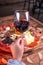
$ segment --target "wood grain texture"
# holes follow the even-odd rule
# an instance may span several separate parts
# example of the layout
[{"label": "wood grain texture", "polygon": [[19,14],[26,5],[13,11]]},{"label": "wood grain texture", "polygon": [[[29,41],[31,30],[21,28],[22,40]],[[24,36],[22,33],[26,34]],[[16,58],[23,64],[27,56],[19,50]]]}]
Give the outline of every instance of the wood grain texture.
[{"label": "wood grain texture", "polygon": [[[24,53],[22,61],[25,63],[27,64],[25,65],[39,65],[39,58],[37,53],[40,52],[43,54],[43,40],[41,40],[39,46],[35,49],[33,51],[29,51],[25,53]],[[38,26],[40,26],[42,29],[42,33],[41,34],[43,37],[43,23],[42,23],[39,21],[31,17],[30,16],[30,20],[29,23],[30,21],[30,26],[32,26],[36,28]],[[10,22],[14,22],[14,16],[12,15],[10,16],[0,18],[0,24],[1,26],[3,22],[5,24],[8,24]],[[0,52],[0,59],[3,58],[5,58],[8,62],[8,59],[12,58],[12,55],[9,53],[3,52],[1,49]],[[27,55],[30,59],[31,57],[31,59],[34,63],[35,64],[30,64],[29,61],[28,63],[26,59]],[[43,61],[42,60],[40,65],[43,65]],[[5,65],[1,63],[0,63],[0,65]],[[1,23],[1,22],[2,22],[2,23]]]}]

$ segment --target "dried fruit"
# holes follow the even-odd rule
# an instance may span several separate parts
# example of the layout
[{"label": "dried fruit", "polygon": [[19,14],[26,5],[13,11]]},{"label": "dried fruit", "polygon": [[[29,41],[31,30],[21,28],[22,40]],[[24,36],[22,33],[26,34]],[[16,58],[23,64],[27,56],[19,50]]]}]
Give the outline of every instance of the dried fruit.
[{"label": "dried fruit", "polygon": [[27,56],[27,61],[32,64],[35,63],[28,57]]},{"label": "dried fruit", "polygon": [[42,59],[42,53],[38,52],[39,58],[41,61]]},{"label": "dried fruit", "polygon": [[1,62],[4,64],[7,64],[7,60],[3,58],[2,58]]}]

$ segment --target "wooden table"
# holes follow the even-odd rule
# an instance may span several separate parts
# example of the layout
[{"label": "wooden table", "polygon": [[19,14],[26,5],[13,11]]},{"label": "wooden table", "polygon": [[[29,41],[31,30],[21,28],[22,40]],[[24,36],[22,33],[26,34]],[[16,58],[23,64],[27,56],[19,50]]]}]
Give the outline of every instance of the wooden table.
[{"label": "wooden table", "polygon": [[[43,61],[40,61],[39,59],[38,52],[41,52],[43,56],[43,40],[42,38],[38,47],[32,51],[31,52],[29,51],[25,53],[24,53],[22,61],[26,63],[26,65],[43,65]],[[36,28],[38,26],[40,26],[42,30],[41,35],[42,37],[43,35],[43,23],[42,23],[39,21],[31,17],[30,16],[30,21],[29,21],[31,26],[35,27]],[[12,15],[10,16],[0,18],[0,24],[1,26],[3,22],[7,22],[8,23],[9,22],[13,22],[14,20],[14,16]],[[7,59],[7,60],[13,57],[12,56],[10,53],[8,53],[4,52],[0,50],[0,59],[3,58]],[[35,63],[33,64],[32,64],[28,62],[27,63],[27,58],[26,60],[27,56]],[[5,64],[1,64],[0,62],[0,65],[4,65]],[[5,24],[7,23],[3,23]],[[43,60],[43,59],[42,58],[42,60]]]}]

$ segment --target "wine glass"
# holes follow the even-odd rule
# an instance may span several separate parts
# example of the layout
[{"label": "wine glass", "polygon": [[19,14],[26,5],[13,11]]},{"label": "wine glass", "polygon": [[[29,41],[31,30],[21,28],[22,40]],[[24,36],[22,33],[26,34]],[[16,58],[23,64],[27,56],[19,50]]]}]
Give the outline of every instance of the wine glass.
[{"label": "wine glass", "polygon": [[14,20],[15,29],[21,33],[22,33],[28,29],[29,23],[29,12],[26,10],[16,10],[14,13],[14,17],[15,15]]},{"label": "wine glass", "polygon": [[[26,40],[24,33],[28,30],[29,25],[29,21],[30,17],[29,16],[29,12],[26,10],[16,10],[14,13],[14,25],[16,30],[16,34],[18,34],[19,31],[20,33],[20,37],[25,40]],[[25,42],[24,45],[26,46]]]}]

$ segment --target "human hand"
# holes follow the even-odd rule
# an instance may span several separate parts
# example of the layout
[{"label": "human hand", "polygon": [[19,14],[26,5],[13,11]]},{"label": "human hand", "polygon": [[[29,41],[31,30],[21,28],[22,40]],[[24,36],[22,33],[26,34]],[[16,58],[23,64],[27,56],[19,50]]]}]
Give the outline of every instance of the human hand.
[{"label": "human hand", "polygon": [[14,42],[16,43],[13,42],[10,46],[11,52],[14,60],[15,59],[16,59],[20,61],[22,58],[24,50],[24,40],[22,38],[18,38],[20,39],[16,39],[18,40]]}]

